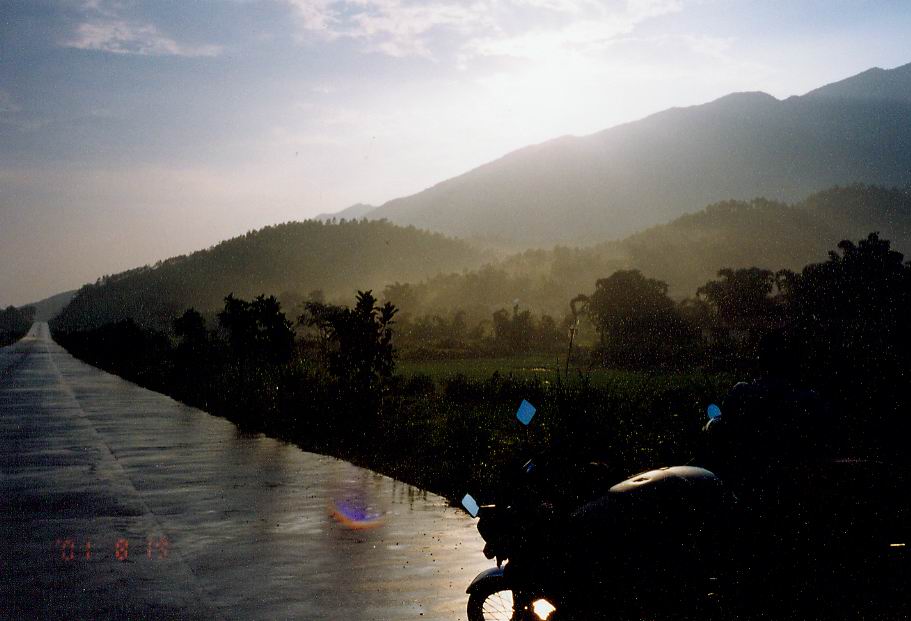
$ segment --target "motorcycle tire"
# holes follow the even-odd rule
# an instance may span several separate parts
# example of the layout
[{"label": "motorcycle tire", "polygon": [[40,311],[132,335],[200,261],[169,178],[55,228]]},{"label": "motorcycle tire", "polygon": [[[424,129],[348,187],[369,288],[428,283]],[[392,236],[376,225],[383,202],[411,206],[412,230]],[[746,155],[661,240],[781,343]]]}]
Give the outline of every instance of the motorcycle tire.
[{"label": "motorcycle tire", "polygon": [[515,597],[504,580],[500,578],[487,581],[482,589],[470,594],[467,606],[467,621],[526,621],[536,618],[529,608],[519,603],[520,598]]}]

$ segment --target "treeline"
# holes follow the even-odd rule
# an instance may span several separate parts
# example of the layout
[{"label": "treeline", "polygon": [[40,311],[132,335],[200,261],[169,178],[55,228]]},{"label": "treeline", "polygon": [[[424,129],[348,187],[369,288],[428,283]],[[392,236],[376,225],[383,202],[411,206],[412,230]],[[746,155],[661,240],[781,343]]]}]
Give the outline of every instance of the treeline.
[{"label": "treeline", "polygon": [[911,292],[911,265],[874,232],[858,243],[842,241],[825,262],[808,265],[801,272],[764,270],[756,268],[720,270],[718,278],[699,288],[697,298],[676,303],[667,295],[667,285],[635,271],[621,271],[597,282],[594,294],[579,297],[601,337],[595,352],[604,365],[638,366],[642,368],[708,366],[738,369],[745,375],[773,372],[803,386],[816,388],[830,405],[830,427],[841,429],[837,440],[843,450],[905,455],[904,439],[911,428],[908,409],[911,393]]},{"label": "treeline", "polygon": [[390,305],[379,305],[370,292],[361,292],[353,309],[319,302],[307,302],[306,312],[295,321],[302,331],[299,338],[276,297],[261,295],[248,301],[229,293],[211,329],[202,315],[191,307],[172,320],[169,332],[144,327],[129,319],[88,330],[68,331],[58,319],[51,322],[54,338],[77,357],[142,385],[171,395],[185,402],[228,417],[244,425],[262,426],[268,430],[295,434],[299,425],[318,428],[344,445],[354,417],[376,413],[394,368],[391,324],[395,309]]},{"label": "treeline", "polygon": [[35,317],[35,307],[27,306],[18,308],[11,305],[4,309],[0,309],[0,347],[11,344],[22,338],[27,332],[31,326]]},{"label": "treeline", "polygon": [[[769,372],[771,359],[791,381],[817,389],[831,408],[827,428],[843,454],[905,459],[911,342],[907,317],[911,311],[911,268],[888,242],[873,234],[855,244],[844,240],[825,262],[809,265],[799,272],[728,268],[699,289],[696,299],[676,303],[668,294],[667,284],[634,270],[622,270],[597,281],[593,291],[571,300],[570,329],[583,319],[591,323],[598,340],[583,352],[586,362],[556,382],[522,381],[497,374],[480,382],[458,376],[437,381],[426,376],[404,377],[395,374],[398,308],[361,292],[352,307],[328,304],[315,295],[303,303],[300,316],[287,318],[278,299],[261,295],[248,301],[228,294],[212,326],[193,308],[172,319],[170,331],[157,331],[127,320],[89,330],[69,331],[58,321],[52,322],[55,338],[81,359],[250,427],[294,440],[307,448],[339,455],[454,497],[468,485],[484,488],[492,465],[508,460],[517,438],[511,412],[521,398],[539,405],[543,415],[535,442],[546,444],[558,439],[564,448],[598,454],[622,471],[689,458],[695,449],[705,405],[720,400],[731,379]],[[511,340],[518,329],[533,339],[543,324],[516,307],[493,316]],[[594,364],[640,370],[595,388],[584,371]],[[774,358],[756,359],[770,342],[778,349]]]},{"label": "treeline", "polygon": [[547,314],[536,315],[527,309],[521,309],[518,303],[509,310],[502,308],[473,323],[469,323],[469,315],[462,309],[446,315],[422,315],[415,317],[405,313],[398,322],[396,341],[402,356],[411,359],[435,359],[491,357],[530,353],[557,352],[565,349],[569,318],[564,316],[559,321]]}]

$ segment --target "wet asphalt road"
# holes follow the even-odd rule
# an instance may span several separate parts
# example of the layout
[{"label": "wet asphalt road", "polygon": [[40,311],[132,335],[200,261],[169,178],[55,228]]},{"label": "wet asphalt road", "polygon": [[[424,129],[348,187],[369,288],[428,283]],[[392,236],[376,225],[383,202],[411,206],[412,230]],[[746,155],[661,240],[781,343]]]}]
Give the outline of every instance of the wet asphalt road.
[{"label": "wet asphalt road", "polygon": [[[36,324],[26,338],[0,352],[0,618],[108,619],[333,619],[344,620],[465,619],[466,585],[477,572],[488,567],[473,520],[437,496],[333,458],[317,455],[266,437],[240,434],[232,423],[178,403],[78,361],[51,340],[46,324]],[[339,506],[355,519],[347,525],[330,515]]]}]

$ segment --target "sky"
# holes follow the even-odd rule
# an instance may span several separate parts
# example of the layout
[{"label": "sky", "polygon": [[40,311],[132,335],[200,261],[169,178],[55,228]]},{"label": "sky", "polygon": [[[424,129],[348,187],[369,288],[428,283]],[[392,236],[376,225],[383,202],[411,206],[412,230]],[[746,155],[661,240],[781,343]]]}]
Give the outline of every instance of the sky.
[{"label": "sky", "polygon": [[20,305],[95,281],[98,277],[206,247],[251,229],[339,210],[357,202],[376,204],[414,193],[524,146],[568,134],[585,135],[671,107],[700,104],[735,91],[764,91],[782,99],[875,67],[890,68],[911,62],[911,3],[862,0],[280,0],[61,0],[0,0],[0,305]]}]

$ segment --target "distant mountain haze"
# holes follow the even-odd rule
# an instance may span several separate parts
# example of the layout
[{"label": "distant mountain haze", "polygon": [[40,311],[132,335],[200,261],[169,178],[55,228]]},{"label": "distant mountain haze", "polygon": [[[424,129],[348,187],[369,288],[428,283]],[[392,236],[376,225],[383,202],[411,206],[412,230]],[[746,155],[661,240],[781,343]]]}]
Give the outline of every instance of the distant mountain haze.
[{"label": "distant mountain haze", "polygon": [[410,314],[445,314],[457,308],[467,311],[471,321],[487,318],[492,310],[511,307],[515,298],[525,308],[559,317],[569,312],[569,299],[580,293],[592,293],[597,280],[609,276],[619,269],[638,269],[645,275],[668,283],[671,296],[678,299],[695,296],[697,288],[715,278],[720,269],[757,267],[774,270],[785,269],[799,270],[809,263],[823,262],[842,239],[858,240],[875,231],[892,242],[892,249],[911,254],[911,192],[857,184],[816,193],[793,205],[761,199],[721,202],[623,239],[579,248],[560,246],[550,249],[530,249],[474,271],[438,276],[419,283],[391,285],[384,290],[384,296]]},{"label": "distant mountain haze", "polygon": [[527,247],[598,242],[619,238],[723,200],[748,200],[759,196],[792,203],[825,188],[858,182],[901,188],[911,183],[911,68],[911,63],[891,70],[873,69],[798,97],[780,100],[761,92],[735,93],[703,105],[671,109],[585,137],[564,137],[522,149],[414,195],[389,201],[367,213],[369,218],[407,224],[460,237],[490,240]]},{"label": "distant mountain haze", "polygon": [[59,313],[70,301],[77,292],[77,290],[69,290],[71,291],[62,292],[36,302],[27,305],[36,308],[35,317],[35,321],[49,321]]},{"label": "distant mountain haze", "polygon": [[877,232],[892,242],[892,248],[908,255],[911,251],[911,192],[856,184],[846,187],[829,189],[812,195],[791,206],[759,199],[747,202],[727,201],[712,205],[698,212],[685,215],[665,225],[653,227],[618,242],[597,246],[623,257],[627,265],[637,267],[650,276],[669,282],[674,297],[692,296],[697,288],[714,276],[720,268],[743,268],[755,266],[773,270],[784,269],[799,270],[807,264],[824,261],[842,239],[857,241],[871,232]]}]

